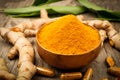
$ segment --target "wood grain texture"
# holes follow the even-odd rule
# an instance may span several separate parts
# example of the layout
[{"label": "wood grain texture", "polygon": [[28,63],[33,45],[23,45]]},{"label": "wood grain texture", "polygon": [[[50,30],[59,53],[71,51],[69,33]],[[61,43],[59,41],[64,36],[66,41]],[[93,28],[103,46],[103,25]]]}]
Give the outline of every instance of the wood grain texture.
[{"label": "wood grain texture", "polygon": [[[77,70],[74,71],[81,71],[84,74],[88,67],[92,67],[94,72],[93,71],[93,76],[92,80],[100,80],[105,77],[109,78],[109,80],[115,80],[116,77],[112,76],[107,73],[107,67],[105,62],[105,58],[108,56],[112,56],[115,61],[116,65],[119,66],[120,66],[120,51],[117,50],[109,45],[108,41],[107,39],[104,43],[104,45],[101,50],[97,58],[87,66],[83,67],[85,68],[81,68]],[[31,38],[28,40],[33,40],[33,44],[32,42],[35,52],[35,65],[40,66],[47,67],[45,68],[50,68],[55,70],[56,76],[52,78],[47,77],[39,75],[36,74],[33,78],[32,80],[60,80],[60,78],[59,77],[62,72],[68,72],[63,70],[57,69],[45,63],[39,56],[37,52],[36,45],[36,43],[35,38]],[[0,37],[0,57],[3,57],[7,63],[7,67],[8,66],[10,72],[16,75],[17,75],[17,65],[18,59],[13,60],[9,60],[7,56],[7,54],[9,50],[12,46],[11,44],[5,41]],[[0,8],[13,8],[27,6],[32,4],[33,2],[33,0],[0,0]],[[10,27],[27,20],[24,18],[13,18],[2,13],[0,13],[0,27]],[[89,0],[92,2],[98,5],[105,7],[109,9],[116,10],[120,11],[120,4],[119,6],[120,1],[118,0]],[[114,26],[116,30],[120,32],[120,23],[118,22],[111,22]],[[90,13],[86,13],[82,15],[85,15],[85,18],[90,19],[94,18],[95,16],[94,14]],[[75,70],[71,70],[73,71]]]}]

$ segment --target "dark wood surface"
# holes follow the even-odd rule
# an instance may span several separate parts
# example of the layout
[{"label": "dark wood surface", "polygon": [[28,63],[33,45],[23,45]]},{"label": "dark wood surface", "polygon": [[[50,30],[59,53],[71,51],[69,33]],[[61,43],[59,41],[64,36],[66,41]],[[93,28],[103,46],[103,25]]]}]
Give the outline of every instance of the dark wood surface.
[{"label": "dark wood surface", "polygon": [[[88,67],[92,67],[94,72],[93,71],[93,76],[92,80],[100,80],[105,77],[109,78],[109,80],[114,80],[117,78],[113,76],[112,76],[107,73],[107,67],[105,62],[105,58],[108,56],[112,56],[115,61],[116,65],[116,66],[120,66],[120,51],[116,50],[116,49],[111,47],[108,42],[108,40],[107,39],[104,43],[104,45],[101,50],[97,58],[87,66],[83,67],[85,68],[81,68],[77,70],[74,71],[82,71],[80,72],[84,73]],[[35,38],[30,38],[30,40],[33,40],[33,44],[35,51],[35,65],[40,66],[41,66],[53,69],[55,70],[56,76],[52,78],[47,77],[39,75],[35,74],[37,75],[33,76],[33,79],[31,80],[60,80],[60,78],[59,77],[62,72],[68,72],[66,71],[54,68],[44,62],[38,55],[36,48]],[[18,72],[17,65],[18,59],[13,60],[9,60],[7,56],[7,54],[9,50],[12,46],[12,45],[6,42],[0,37],[0,57],[4,58],[7,63],[7,65],[9,69],[10,72],[16,75],[17,75],[17,70]],[[33,0],[0,0],[0,9],[3,8],[13,8],[27,6],[32,4],[33,2]],[[0,13],[0,27],[11,27],[22,22],[27,21],[27,19],[23,18],[13,18],[2,13]],[[120,11],[120,0],[89,0],[96,4],[107,8],[110,9],[118,11]],[[114,26],[116,30],[120,32],[120,23],[118,22],[111,22]],[[93,18],[94,16],[94,14],[90,13],[86,13],[84,14],[86,17]]]}]

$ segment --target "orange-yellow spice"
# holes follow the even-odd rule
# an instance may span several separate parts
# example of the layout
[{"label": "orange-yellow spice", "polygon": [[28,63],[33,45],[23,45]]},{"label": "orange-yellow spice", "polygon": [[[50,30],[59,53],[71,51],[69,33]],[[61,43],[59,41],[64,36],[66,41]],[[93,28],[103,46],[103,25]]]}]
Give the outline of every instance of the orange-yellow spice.
[{"label": "orange-yellow spice", "polygon": [[77,17],[73,15],[67,15],[65,16],[64,16],[57,20],[41,28],[41,31],[39,33],[39,41],[41,45],[45,48],[50,51],[55,52],[59,54],[82,54],[88,51],[93,49],[94,48],[98,45],[100,40],[99,37],[99,33],[97,31],[90,27],[86,25],[85,25],[77,19]]}]

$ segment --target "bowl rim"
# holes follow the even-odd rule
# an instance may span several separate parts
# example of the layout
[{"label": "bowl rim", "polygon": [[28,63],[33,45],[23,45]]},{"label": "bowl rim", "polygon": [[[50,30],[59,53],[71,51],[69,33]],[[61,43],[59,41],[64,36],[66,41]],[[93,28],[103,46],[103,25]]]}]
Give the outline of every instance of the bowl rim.
[{"label": "bowl rim", "polygon": [[92,28],[93,29],[97,31],[99,38],[99,43],[92,49],[83,53],[71,54],[65,54],[57,53],[53,51],[51,51],[48,49],[47,49],[41,45],[38,39],[39,35],[39,33],[42,29],[43,28],[47,25],[51,23],[53,22],[51,22],[46,24],[45,24],[41,26],[40,27],[37,32],[36,35],[36,41],[39,46],[43,49],[50,53],[57,55],[66,56],[72,56],[83,55],[88,54],[93,51],[100,47],[101,47],[101,45],[102,41],[98,30],[95,28],[89,25],[85,24],[83,25],[87,25],[87,26]]}]

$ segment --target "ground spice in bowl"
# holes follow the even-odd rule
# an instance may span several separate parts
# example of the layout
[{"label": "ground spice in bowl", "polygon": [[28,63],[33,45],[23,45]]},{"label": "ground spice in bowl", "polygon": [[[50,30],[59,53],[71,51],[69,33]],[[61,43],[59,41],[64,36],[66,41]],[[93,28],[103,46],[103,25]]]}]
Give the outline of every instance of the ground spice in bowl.
[{"label": "ground spice in bowl", "polygon": [[93,28],[86,25],[85,25],[78,20],[76,16],[72,15],[66,15],[59,19],[42,28],[39,32],[39,41],[42,46],[46,49],[55,53],[60,54],[70,55],[77,54],[82,54],[87,52],[95,48],[96,48],[96,45],[97,47],[100,41],[99,33],[94,29]]},{"label": "ground spice in bowl", "polygon": [[72,15],[67,15],[55,20],[55,21],[48,24],[43,25],[38,31],[36,35],[37,47],[38,52],[41,58],[47,63],[53,66],[54,67],[62,69],[76,69],[84,66],[88,64],[97,57],[98,54],[100,50],[101,46],[101,42],[99,32],[94,28],[84,24],[80,22],[76,16]]}]

